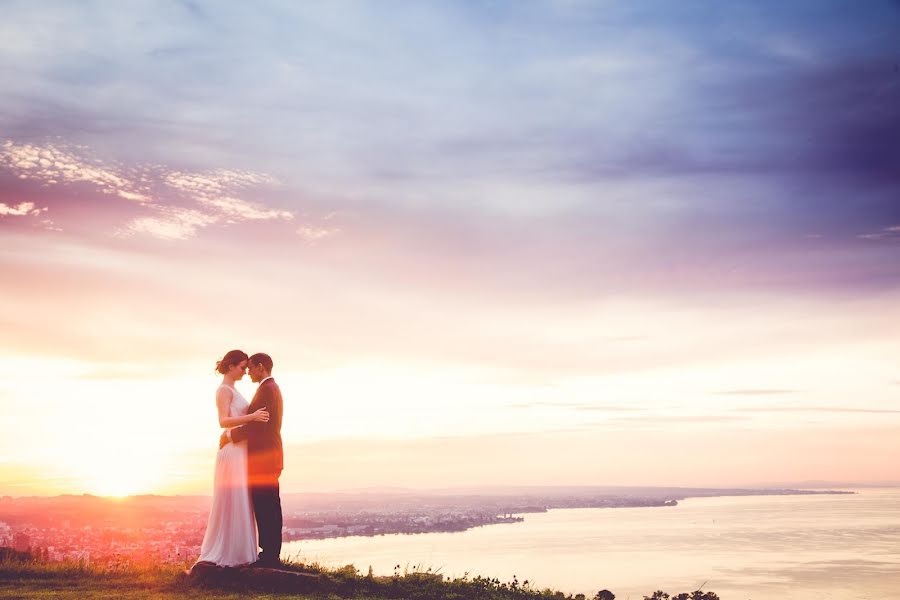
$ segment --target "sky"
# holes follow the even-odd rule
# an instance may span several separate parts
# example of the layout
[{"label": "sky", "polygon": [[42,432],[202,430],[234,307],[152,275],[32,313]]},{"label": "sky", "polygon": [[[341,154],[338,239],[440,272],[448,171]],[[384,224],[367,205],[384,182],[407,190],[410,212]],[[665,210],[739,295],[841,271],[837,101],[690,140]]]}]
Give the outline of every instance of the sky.
[{"label": "sky", "polygon": [[[900,283],[900,3],[883,1],[641,2],[551,0],[462,2],[128,2],[4,2],[0,33],[0,396],[0,494],[210,493],[217,436],[214,362],[231,348],[271,353],[284,400],[285,491],[321,491],[393,486],[421,489],[489,485],[742,485],[811,480],[900,481]],[[249,399],[255,387],[246,380],[238,386]]]}]

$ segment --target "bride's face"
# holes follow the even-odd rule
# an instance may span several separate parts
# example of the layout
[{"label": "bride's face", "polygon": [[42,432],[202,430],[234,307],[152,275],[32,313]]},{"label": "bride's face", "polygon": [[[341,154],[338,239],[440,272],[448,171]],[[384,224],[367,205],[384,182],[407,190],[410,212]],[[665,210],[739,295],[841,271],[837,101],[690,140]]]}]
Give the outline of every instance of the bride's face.
[{"label": "bride's face", "polygon": [[247,369],[248,363],[249,362],[245,360],[240,363],[231,367],[229,374],[236,380],[242,379]]}]

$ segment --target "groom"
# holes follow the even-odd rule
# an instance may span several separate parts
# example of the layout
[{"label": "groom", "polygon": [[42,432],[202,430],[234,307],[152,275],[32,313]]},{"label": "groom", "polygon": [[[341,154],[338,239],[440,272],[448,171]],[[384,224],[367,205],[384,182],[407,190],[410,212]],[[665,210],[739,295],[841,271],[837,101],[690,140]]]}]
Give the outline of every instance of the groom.
[{"label": "groom", "polygon": [[283,402],[280,389],[272,377],[273,362],[269,354],[257,353],[249,358],[249,374],[252,382],[260,384],[248,409],[248,415],[263,407],[270,414],[268,422],[253,422],[225,431],[220,440],[220,447],[224,447],[227,443],[247,440],[248,460],[248,482],[259,534],[259,546],[262,550],[253,566],[262,567],[279,567],[282,542],[282,511],[279,492],[279,478],[283,468],[283,451],[280,431],[282,422]]}]

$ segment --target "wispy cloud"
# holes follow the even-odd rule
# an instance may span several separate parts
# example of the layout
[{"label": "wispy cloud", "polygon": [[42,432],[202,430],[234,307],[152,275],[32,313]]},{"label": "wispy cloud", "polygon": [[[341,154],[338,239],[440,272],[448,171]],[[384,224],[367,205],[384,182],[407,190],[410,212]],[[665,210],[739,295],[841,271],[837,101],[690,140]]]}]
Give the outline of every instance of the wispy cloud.
[{"label": "wispy cloud", "polygon": [[24,217],[29,216],[35,219],[34,225],[39,228],[47,230],[58,231],[63,230],[56,226],[55,222],[43,215],[48,211],[48,207],[37,208],[33,202],[22,202],[12,205],[0,202],[0,218],[7,217]]},{"label": "wispy cloud", "polygon": [[246,221],[265,220],[293,220],[294,216],[291,211],[268,208],[259,203],[242,199],[236,195],[248,188],[277,183],[270,175],[248,171],[218,169],[204,172],[192,172],[176,171],[164,174],[162,178],[165,185],[184,195],[186,199],[194,203],[195,207],[158,207],[156,216],[135,218],[120,231],[121,235],[144,233],[166,240],[181,240],[194,237],[200,229],[219,223],[231,225]]},{"label": "wispy cloud", "polygon": [[637,407],[627,406],[605,405],[598,405],[584,404],[573,407],[578,411],[591,412],[612,412],[635,411],[645,410]]},{"label": "wispy cloud", "polygon": [[147,202],[151,199],[140,190],[139,186],[118,169],[95,158],[91,159],[84,156],[85,148],[69,148],[59,144],[17,144],[8,139],[0,148],[0,165],[10,170],[17,175],[19,179],[38,181],[45,185],[84,183],[92,184],[105,193],[114,194],[124,199],[137,202]]},{"label": "wispy cloud", "polygon": [[868,240],[879,241],[883,240],[888,241],[900,241],[900,225],[896,225],[894,226],[886,227],[879,231],[871,233],[862,234],[857,237]]},{"label": "wispy cloud", "polygon": [[320,241],[334,236],[340,233],[341,229],[334,227],[319,227],[307,225],[297,229],[297,234],[308,243],[314,244]]},{"label": "wispy cloud", "polygon": [[293,213],[284,210],[268,209],[258,204],[249,202],[233,197],[200,198],[201,204],[220,213],[230,224],[246,220],[269,220],[274,219],[293,220]]},{"label": "wispy cloud", "polygon": [[830,406],[775,406],[771,407],[748,407],[735,409],[735,412],[770,413],[849,413],[874,414],[900,414],[900,410],[891,409],[865,408]]},{"label": "wispy cloud", "polygon": [[137,217],[125,225],[117,234],[122,237],[134,234],[146,234],[164,240],[184,240],[195,236],[198,230],[217,222],[218,218],[197,210],[175,207],[156,207],[157,215]]},{"label": "wispy cloud", "polygon": [[34,203],[28,202],[24,202],[13,206],[8,205],[4,203],[0,203],[0,216],[23,216],[27,215],[38,216],[43,209],[35,209]]},{"label": "wispy cloud", "polygon": [[195,173],[179,171],[174,171],[165,175],[164,180],[167,185],[200,198],[213,198],[221,196],[234,190],[254,186],[277,183],[276,179],[268,175],[244,170],[217,169],[204,172]]},{"label": "wispy cloud", "polygon": [[748,396],[771,395],[785,395],[798,393],[798,390],[770,388],[757,388],[755,389],[744,389],[728,390],[715,392],[715,394],[722,395],[735,395]]},{"label": "wispy cloud", "polygon": [[[137,165],[127,168],[89,156],[88,148],[58,143],[36,144],[32,143],[20,144],[7,139],[0,148],[0,168],[7,170],[21,180],[34,181],[45,187],[80,183],[92,185],[98,190],[136,204],[143,211],[152,213],[135,215],[115,232],[120,237],[143,234],[165,240],[183,240],[196,236],[201,229],[217,223],[231,225],[247,221],[272,220],[292,221],[295,215],[289,210],[268,207],[240,196],[252,189],[276,184],[277,180],[269,175],[246,170],[217,169],[195,172],[172,170],[160,165]],[[46,208],[36,209],[33,203],[21,203],[13,206],[0,203],[0,216],[37,215]],[[317,241],[335,234],[338,229],[308,226],[301,229],[309,240]]]},{"label": "wispy cloud", "polygon": [[644,416],[626,416],[610,418],[606,423],[601,422],[596,425],[608,424],[609,421],[626,423],[647,424],[691,423],[722,423],[746,421],[750,418],[741,416],[729,415],[648,415]]},{"label": "wispy cloud", "polygon": [[585,411],[610,412],[635,411],[645,410],[639,407],[619,405],[599,405],[583,403],[567,402],[533,401],[510,404],[507,408],[522,409],[545,408]]}]

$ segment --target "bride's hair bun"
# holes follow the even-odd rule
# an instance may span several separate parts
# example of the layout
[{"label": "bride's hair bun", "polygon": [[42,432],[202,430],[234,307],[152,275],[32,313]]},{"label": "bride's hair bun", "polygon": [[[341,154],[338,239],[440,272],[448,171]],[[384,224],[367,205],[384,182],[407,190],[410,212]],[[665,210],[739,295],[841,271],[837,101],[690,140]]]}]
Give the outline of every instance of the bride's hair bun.
[{"label": "bride's hair bun", "polygon": [[232,350],[227,352],[223,358],[216,362],[216,372],[225,375],[231,367],[240,363],[243,361],[248,360],[248,355],[240,350]]}]

